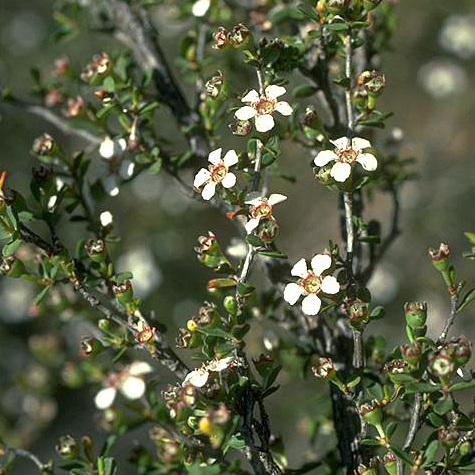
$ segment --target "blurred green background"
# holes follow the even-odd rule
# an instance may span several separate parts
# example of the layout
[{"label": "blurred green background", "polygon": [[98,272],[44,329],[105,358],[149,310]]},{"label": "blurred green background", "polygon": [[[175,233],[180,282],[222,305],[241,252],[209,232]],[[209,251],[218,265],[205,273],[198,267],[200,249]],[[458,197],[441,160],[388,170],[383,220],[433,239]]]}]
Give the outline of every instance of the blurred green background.
[{"label": "blurred green background", "polygon": [[[475,3],[470,0],[400,0],[398,7],[400,20],[391,51],[382,58],[382,69],[387,75],[386,89],[381,102],[381,109],[394,112],[386,130],[378,132],[375,141],[382,141],[392,133],[404,133],[404,155],[417,157],[418,180],[404,186],[402,196],[402,233],[369,283],[375,302],[385,305],[390,317],[372,326],[371,330],[389,336],[392,343],[397,344],[404,340],[402,305],[407,300],[427,300],[429,307],[429,327],[431,335],[439,332],[449,311],[449,301],[442,284],[427,258],[427,247],[448,242],[460,278],[475,284],[473,263],[462,260],[461,254],[470,248],[462,232],[475,230],[475,93]],[[117,232],[124,240],[113,252],[121,268],[134,271],[148,309],[155,309],[158,319],[167,322],[172,340],[178,326],[183,325],[207,297],[205,289],[209,272],[200,266],[193,250],[197,236],[212,229],[225,247],[230,244],[235,228],[217,212],[188,199],[166,175],[144,175],[103,205],[114,213]],[[84,66],[92,55],[108,48],[102,36],[90,34],[68,44],[52,44],[48,39],[56,27],[52,16],[52,2],[41,0],[2,0],[0,10],[0,86],[10,86],[17,95],[27,98],[31,83],[29,71],[33,65],[47,75],[55,58],[67,54],[77,66]],[[321,251],[330,238],[339,240],[337,198],[313,180],[309,157],[288,142],[280,159],[283,170],[297,175],[296,185],[275,179],[270,190],[286,194],[289,199],[276,213],[281,227],[279,245],[293,260]],[[24,397],[19,389],[0,390],[0,405],[6,417],[44,410],[47,423],[41,439],[25,437],[42,458],[50,458],[59,435],[67,433],[77,436],[95,431],[92,392],[75,393],[62,389],[57,396],[57,403],[45,408]],[[281,377],[282,389],[269,399],[272,430],[282,434],[289,453],[291,466],[296,466],[312,450],[305,443],[310,418],[322,410],[323,386],[315,382],[302,383],[296,375],[285,374]],[[9,171],[9,185],[27,194],[30,172],[35,161],[29,152],[34,138],[47,131],[72,150],[80,148],[80,142],[62,136],[49,124],[6,106],[0,105],[0,167]],[[2,279],[0,283],[0,371],[24,372],[28,365],[25,343],[33,317],[28,307],[33,291],[28,285]],[[390,203],[386,196],[376,195],[365,209],[364,218],[379,217],[387,230]],[[190,25],[166,23],[160,31],[171,63],[176,51],[176,36]],[[252,354],[263,351],[262,339],[271,326],[257,321],[247,343]],[[455,326],[454,334],[463,333],[473,341],[475,335],[473,323],[474,311],[469,308]],[[63,238],[72,243],[83,230],[79,224],[62,229]],[[175,134],[165,113],[163,117],[163,132]],[[244,144],[225,131],[223,143]],[[79,335],[72,335],[72,347],[78,344]],[[17,473],[28,473],[26,468],[19,464]],[[130,434],[127,444],[138,434]],[[170,376],[163,371],[164,383]]]}]

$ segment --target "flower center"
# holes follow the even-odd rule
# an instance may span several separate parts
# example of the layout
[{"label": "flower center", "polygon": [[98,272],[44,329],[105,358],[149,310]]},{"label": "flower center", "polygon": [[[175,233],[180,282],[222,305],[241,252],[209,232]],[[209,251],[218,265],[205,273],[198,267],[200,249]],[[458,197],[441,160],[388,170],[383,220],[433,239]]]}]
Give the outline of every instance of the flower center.
[{"label": "flower center", "polygon": [[260,204],[256,206],[252,206],[250,209],[250,216],[253,218],[261,218],[270,217],[272,213],[272,206],[268,204],[267,199]]},{"label": "flower center", "polygon": [[308,294],[316,294],[320,291],[322,279],[314,273],[312,272],[308,272],[308,275],[302,280],[300,284],[303,288]]},{"label": "flower center", "polygon": [[267,98],[263,96],[260,100],[255,106],[255,110],[256,109],[258,114],[261,115],[271,114],[274,110],[275,106],[275,101],[270,100]]},{"label": "flower center", "polygon": [[220,183],[225,177],[227,173],[227,171],[226,166],[222,163],[210,168],[211,177],[211,181],[212,181],[216,183]]},{"label": "flower center", "polygon": [[359,152],[358,152],[351,148],[346,148],[348,149],[342,149],[336,150],[336,152],[339,158],[339,161],[342,162],[351,164],[355,161],[358,156]]}]

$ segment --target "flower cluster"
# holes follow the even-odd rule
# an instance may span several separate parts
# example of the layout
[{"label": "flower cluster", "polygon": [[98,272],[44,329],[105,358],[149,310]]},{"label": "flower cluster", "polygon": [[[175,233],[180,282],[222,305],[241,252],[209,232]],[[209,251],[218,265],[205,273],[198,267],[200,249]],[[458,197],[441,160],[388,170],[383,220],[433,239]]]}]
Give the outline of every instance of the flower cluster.
[{"label": "flower cluster", "polygon": [[236,364],[235,357],[226,357],[221,359],[216,358],[210,361],[205,363],[200,367],[192,371],[188,374],[183,382],[183,385],[189,384],[195,387],[200,388],[206,385],[210,376],[210,373],[219,373]]}]

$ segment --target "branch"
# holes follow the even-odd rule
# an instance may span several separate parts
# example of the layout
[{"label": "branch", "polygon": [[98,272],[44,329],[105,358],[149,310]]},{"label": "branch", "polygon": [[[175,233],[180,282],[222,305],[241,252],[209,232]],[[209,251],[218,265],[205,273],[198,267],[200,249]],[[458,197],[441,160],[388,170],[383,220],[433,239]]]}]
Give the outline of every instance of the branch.
[{"label": "branch", "polygon": [[450,313],[445,325],[437,341],[437,346],[445,345],[448,333],[455,320],[457,313],[458,295],[457,291],[453,293],[451,293],[450,300],[451,301],[450,308]]},{"label": "branch", "polygon": [[42,473],[55,474],[52,460],[46,463],[44,463],[34,454],[24,449],[10,447],[0,442],[0,448],[15,455],[15,456],[25,458],[31,461],[36,466],[38,470]]},{"label": "branch", "polygon": [[[416,393],[414,401],[414,405],[413,410],[411,417],[409,428],[402,450],[407,451],[411,447],[413,443],[418,429],[421,406],[422,400],[422,393]],[[402,460],[398,456],[397,461],[397,475],[403,475],[403,464]]]}]

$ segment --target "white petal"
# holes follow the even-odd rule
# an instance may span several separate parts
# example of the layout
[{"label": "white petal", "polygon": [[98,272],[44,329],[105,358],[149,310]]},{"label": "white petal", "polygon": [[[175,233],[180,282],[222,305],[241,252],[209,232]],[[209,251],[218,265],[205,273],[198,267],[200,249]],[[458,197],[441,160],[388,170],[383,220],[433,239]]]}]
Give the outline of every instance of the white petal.
[{"label": "white petal", "polygon": [[221,156],[222,148],[219,148],[209,153],[208,161],[214,165],[218,165],[221,161]]},{"label": "white petal", "polygon": [[291,270],[291,275],[294,276],[302,277],[302,278],[306,277],[307,273],[307,266],[306,262],[304,258],[302,258],[295,264]]},{"label": "white petal", "polygon": [[213,197],[215,193],[216,185],[214,182],[210,182],[206,184],[202,191],[202,197],[203,199],[208,201],[209,200]]},{"label": "white petal", "polygon": [[230,167],[238,163],[238,157],[236,152],[234,151],[236,150],[229,150],[225,155],[223,159],[225,166],[229,168]]},{"label": "white petal", "polygon": [[352,148],[357,151],[360,150],[371,147],[371,143],[367,140],[362,138],[356,137],[352,139]]},{"label": "white petal", "polygon": [[54,207],[57,201],[58,197],[57,195],[54,195],[49,198],[47,206],[48,208],[48,210],[52,210]]},{"label": "white petal", "polygon": [[220,372],[224,370],[229,367],[230,363],[235,359],[232,357],[227,357],[217,360],[213,360],[206,366],[208,370],[216,372]]},{"label": "white petal", "polygon": [[99,153],[102,157],[107,159],[111,158],[114,154],[114,142],[110,137],[106,137],[101,143],[99,147]]},{"label": "white petal", "polygon": [[260,115],[256,116],[255,122],[256,128],[258,131],[263,133],[268,131],[272,129],[274,127],[275,123],[273,118],[271,114],[267,114],[265,115]]},{"label": "white petal", "polygon": [[130,178],[133,175],[135,167],[135,164],[129,160],[123,160],[121,163],[119,171],[120,176],[124,179]]},{"label": "white petal", "polygon": [[194,179],[193,185],[196,189],[200,187],[210,179],[210,171],[204,168],[201,168],[196,175]]},{"label": "white petal", "polygon": [[210,7],[210,0],[199,0],[194,3],[194,4],[192,8],[192,14],[196,17],[202,17],[206,14]]},{"label": "white petal", "polygon": [[131,376],[124,379],[124,380],[120,386],[120,390],[127,399],[134,400],[138,399],[144,395],[146,388],[145,382],[140,378],[133,376]]},{"label": "white petal", "polygon": [[317,315],[319,310],[320,310],[321,305],[321,301],[318,296],[314,294],[310,294],[303,299],[302,304],[302,311],[307,315]]},{"label": "white petal", "polygon": [[339,149],[346,149],[348,146],[348,138],[346,137],[342,137],[331,142]]},{"label": "white petal", "polygon": [[260,98],[259,93],[255,90],[254,89],[250,91],[243,97],[242,97],[241,101],[245,103],[254,103],[258,102]]},{"label": "white petal", "polygon": [[335,294],[339,292],[340,288],[340,286],[337,280],[334,276],[327,276],[322,280],[321,289],[322,291],[328,294]]},{"label": "white petal", "polygon": [[246,196],[245,204],[250,204],[248,205],[256,206],[262,203],[262,196],[261,192],[257,191],[253,192],[249,192]]},{"label": "white petal", "polygon": [[250,106],[244,106],[235,111],[235,117],[240,120],[248,120],[254,117],[257,113],[256,109]]},{"label": "white petal", "polygon": [[279,101],[275,106],[275,110],[281,114],[285,116],[290,116],[293,112],[293,110],[289,103],[285,101]]},{"label": "white petal", "polygon": [[116,389],[112,387],[108,387],[103,389],[98,392],[94,399],[95,404],[97,408],[103,410],[109,408],[112,404],[115,398],[116,394]]},{"label": "white petal", "polygon": [[327,254],[317,254],[312,258],[311,263],[312,268],[316,275],[321,275],[323,271],[324,271],[330,267],[332,262],[331,257]]},{"label": "white petal", "polygon": [[334,151],[330,150],[323,150],[318,153],[314,160],[315,165],[320,167],[325,165],[330,162],[337,159],[338,157]]},{"label": "white petal", "polygon": [[206,383],[208,379],[209,375],[208,371],[204,371],[203,369],[198,369],[189,373],[185,378],[183,385],[187,383],[192,385],[195,387],[203,387]]},{"label": "white petal", "polygon": [[126,150],[127,146],[127,141],[123,138],[121,138],[116,141],[116,142],[118,149],[122,152]]},{"label": "white petal", "polygon": [[369,153],[362,153],[364,154],[360,154],[357,158],[356,161],[361,164],[364,169],[368,171],[373,171],[377,169],[378,164],[376,158],[373,154]]},{"label": "white petal", "polygon": [[271,194],[268,200],[268,203],[272,206],[281,202],[285,201],[287,198],[287,196],[280,194]]},{"label": "white petal", "polygon": [[106,211],[100,214],[100,221],[102,226],[105,227],[113,223],[113,215],[108,211]]},{"label": "white petal", "polygon": [[343,182],[347,180],[351,173],[351,166],[347,163],[338,162],[333,165],[330,173],[333,178],[337,181],[339,182]]},{"label": "white petal", "polygon": [[266,87],[265,92],[265,96],[269,99],[273,100],[282,95],[286,93],[286,89],[284,87],[276,85],[270,85]]},{"label": "white petal", "polygon": [[108,195],[113,197],[118,195],[119,194],[119,190],[117,181],[115,176],[113,175],[108,175],[102,180],[102,184],[104,189]]},{"label": "white petal", "polygon": [[150,373],[154,370],[153,369],[147,362],[141,361],[136,361],[131,364],[128,369],[128,373],[133,376],[137,376],[146,374]]},{"label": "white petal", "polygon": [[225,175],[225,176],[221,182],[222,186],[225,188],[232,188],[236,183],[236,177],[233,173],[229,172]]},{"label": "white petal", "polygon": [[298,284],[294,283],[290,283],[288,284],[287,284],[284,290],[284,298],[290,305],[294,305],[302,294],[302,290],[300,286]]},{"label": "white petal", "polygon": [[260,219],[261,218],[253,218],[251,219],[246,222],[245,227],[247,234],[249,234],[259,225]]}]

